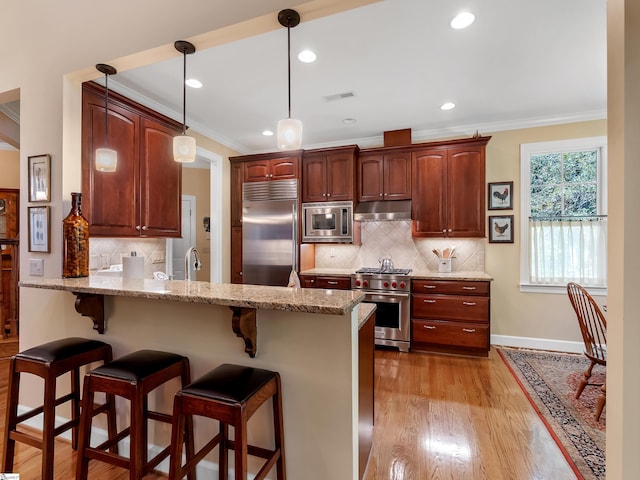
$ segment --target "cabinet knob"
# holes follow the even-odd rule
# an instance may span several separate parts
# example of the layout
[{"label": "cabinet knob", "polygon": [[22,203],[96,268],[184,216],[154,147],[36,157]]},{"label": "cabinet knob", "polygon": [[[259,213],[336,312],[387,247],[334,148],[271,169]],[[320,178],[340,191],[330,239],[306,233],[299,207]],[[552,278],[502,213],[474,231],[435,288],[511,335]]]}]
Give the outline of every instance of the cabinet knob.
[{"label": "cabinet knob", "polygon": [[239,271],[239,275],[242,276],[243,274],[242,270],[240,273]]},{"label": "cabinet knob", "polygon": [[145,231],[149,228],[145,225],[146,226],[142,226],[142,230]]},{"label": "cabinet knob", "polygon": [[452,229],[448,229],[448,233],[451,233],[452,231]]},{"label": "cabinet knob", "polygon": [[384,195],[381,193],[378,195],[381,197]]},{"label": "cabinet knob", "polygon": [[446,229],[443,229],[442,232],[444,234],[446,234]]},{"label": "cabinet knob", "polygon": [[332,194],[327,194],[327,197],[330,197],[331,195]]},{"label": "cabinet knob", "polygon": [[328,195],[325,193],[323,193],[322,196],[325,197]]},{"label": "cabinet knob", "polygon": [[139,231],[141,230],[141,229],[140,225],[136,225],[135,229]]}]

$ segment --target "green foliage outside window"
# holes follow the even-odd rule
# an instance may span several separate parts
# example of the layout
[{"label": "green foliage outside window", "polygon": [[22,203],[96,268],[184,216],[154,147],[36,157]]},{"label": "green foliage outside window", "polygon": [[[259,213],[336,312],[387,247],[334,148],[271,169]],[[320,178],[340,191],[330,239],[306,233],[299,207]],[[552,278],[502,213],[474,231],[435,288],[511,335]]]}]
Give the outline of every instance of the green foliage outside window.
[{"label": "green foliage outside window", "polygon": [[531,217],[568,216],[585,216],[598,214],[597,193],[598,169],[598,157],[597,150],[586,151],[534,154],[530,156],[531,180]]}]

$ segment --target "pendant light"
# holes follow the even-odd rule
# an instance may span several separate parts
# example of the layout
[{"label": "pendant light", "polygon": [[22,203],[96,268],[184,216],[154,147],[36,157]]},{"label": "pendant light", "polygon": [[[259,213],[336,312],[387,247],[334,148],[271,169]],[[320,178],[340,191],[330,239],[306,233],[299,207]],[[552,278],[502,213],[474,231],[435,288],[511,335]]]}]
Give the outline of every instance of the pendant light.
[{"label": "pendant light", "polygon": [[109,96],[108,79],[109,75],[113,75],[117,73],[117,70],[113,67],[107,64],[97,64],[96,69],[105,75],[105,147],[96,149],[95,154],[95,169],[102,172],[115,172],[117,167],[117,152],[109,147],[108,110],[108,102]]},{"label": "pendant light", "polygon": [[300,148],[302,141],[302,122],[291,117],[291,80],[290,29],[296,27],[300,22],[300,15],[295,10],[289,9],[284,9],[278,13],[278,20],[281,25],[287,27],[288,61],[288,117],[279,121],[277,127],[277,140],[278,148],[282,150],[291,150]]},{"label": "pendant light", "polygon": [[173,43],[177,51],[183,54],[183,126],[181,135],[173,137],[173,149],[174,161],[181,163],[191,163],[195,161],[196,153],[196,142],[194,137],[186,135],[186,55],[193,54],[196,50],[194,45],[187,41],[180,40]]}]

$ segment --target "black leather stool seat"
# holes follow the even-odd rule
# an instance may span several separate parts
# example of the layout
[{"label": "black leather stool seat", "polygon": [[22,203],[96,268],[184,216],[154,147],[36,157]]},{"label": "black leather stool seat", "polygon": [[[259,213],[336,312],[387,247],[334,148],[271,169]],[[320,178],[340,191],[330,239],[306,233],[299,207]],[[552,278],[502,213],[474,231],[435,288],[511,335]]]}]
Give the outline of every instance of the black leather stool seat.
[{"label": "black leather stool seat", "polygon": [[76,337],[70,337],[50,342],[33,347],[17,354],[16,358],[28,359],[48,364],[67,359],[71,357],[89,352],[107,345],[104,342]]},{"label": "black leather stool seat", "polygon": [[183,394],[199,396],[225,403],[234,404],[244,403],[276,376],[275,372],[267,370],[228,364],[223,364],[198,379],[182,390]]},{"label": "black leather stool seat", "polygon": [[93,370],[90,374],[125,380],[138,382],[147,377],[176,363],[184,361],[184,357],[173,353],[151,350],[141,350],[118,358]]}]

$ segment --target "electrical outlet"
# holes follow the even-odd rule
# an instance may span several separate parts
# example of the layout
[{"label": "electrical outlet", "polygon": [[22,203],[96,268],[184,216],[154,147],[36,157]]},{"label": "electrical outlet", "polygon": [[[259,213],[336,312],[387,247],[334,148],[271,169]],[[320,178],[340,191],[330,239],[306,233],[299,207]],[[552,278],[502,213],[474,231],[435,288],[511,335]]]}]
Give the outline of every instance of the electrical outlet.
[{"label": "electrical outlet", "polygon": [[331,247],[330,250],[330,257],[335,257],[335,248]]},{"label": "electrical outlet", "polygon": [[44,274],[44,259],[29,259],[29,274],[35,276],[43,276]]}]

